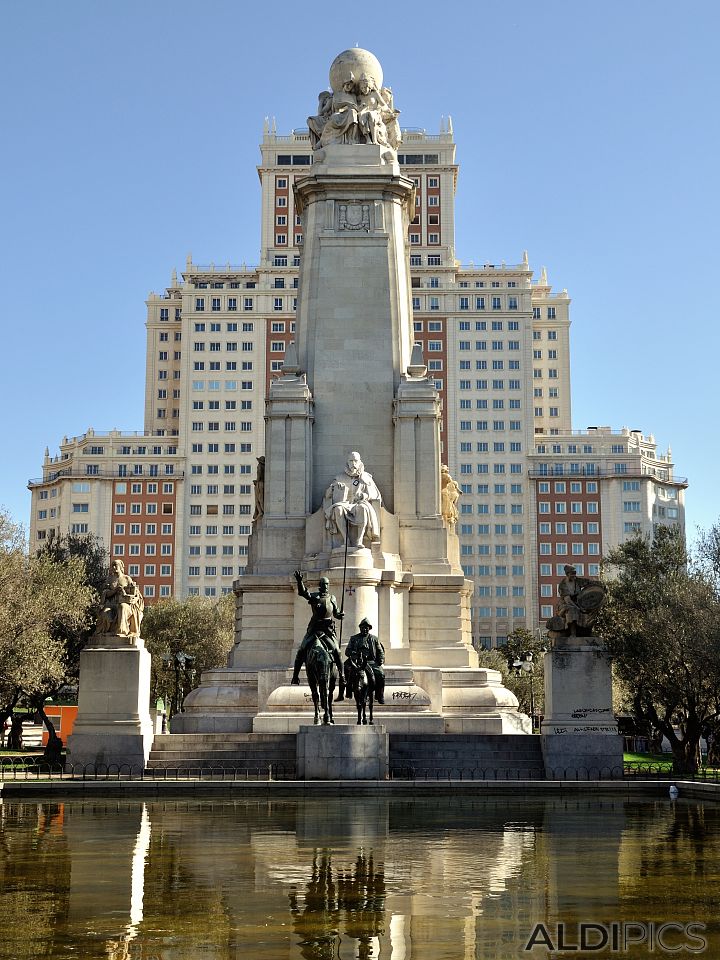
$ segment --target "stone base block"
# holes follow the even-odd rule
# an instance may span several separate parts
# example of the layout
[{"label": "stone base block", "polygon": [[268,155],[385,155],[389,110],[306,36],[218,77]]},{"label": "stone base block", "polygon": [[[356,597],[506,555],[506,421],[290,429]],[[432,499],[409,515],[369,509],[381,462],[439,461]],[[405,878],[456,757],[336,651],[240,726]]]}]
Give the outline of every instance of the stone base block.
[{"label": "stone base block", "polygon": [[550,725],[544,724],[541,738],[543,756],[547,777],[554,779],[574,779],[578,778],[603,779],[621,775],[623,767],[623,738],[614,732],[600,733],[587,733],[578,729],[564,733],[549,733],[544,731]]},{"label": "stone base block", "polygon": [[616,777],[623,767],[623,745],[613,713],[611,664],[601,639],[595,637],[557,639],[552,650],[545,657],[545,718],[541,727],[543,753],[547,775],[559,779],[610,777],[613,772]]},{"label": "stone base block", "polygon": [[187,712],[174,715],[170,724],[170,731],[174,734],[221,733],[247,733],[252,732],[253,717],[248,715],[227,713],[221,714],[204,714],[194,715]]},{"label": "stone base block", "polygon": [[[587,733],[603,733],[607,727],[612,733],[617,731],[612,706],[612,674],[610,660],[599,637],[562,638],[544,658],[545,685],[545,724],[550,732],[564,733],[570,729],[581,729],[586,725],[596,726],[598,730],[586,730]],[[562,728],[556,731],[550,730],[550,726]]]},{"label": "stone base block", "polygon": [[[441,716],[429,714],[413,714],[384,711],[379,707],[374,712],[374,722],[370,729],[381,726],[392,734],[415,733],[435,734],[444,732],[444,722]],[[253,733],[271,734],[295,734],[313,718],[312,708],[302,712],[275,714],[262,713],[255,718],[253,725]],[[335,726],[354,726],[358,729],[364,729],[356,724],[355,718],[356,714],[346,710],[335,714]]]},{"label": "stone base block", "polygon": [[384,780],[388,777],[389,738],[384,726],[301,725],[297,737],[297,766],[298,778],[306,780]]},{"label": "stone base block", "polygon": [[144,769],[149,757],[154,737],[153,724],[149,722],[143,729],[138,729],[135,733],[120,732],[110,724],[105,727],[98,725],[95,732],[85,732],[77,729],[68,739],[68,765],[77,768],[86,766],[102,772],[105,768],[125,772],[131,771],[138,772]]},{"label": "stone base block", "polygon": [[78,710],[73,733],[68,740],[69,764],[74,765],[93,765],[97,767],[132,767],[142,769],[148,759],[154,734],[149,706],[151,658],[140,638],[133,640],[111,636],[95,636],[80,654],[80,672]]},{"label": "stone base block", "polygon": [[412,663],[417,666],[441,668],[445,667],[464,668],[472,667],[472,663],[474,651],[470,650],[465,646],[460,644],[442,647],[424,646],[417,643],[412,647]]}]

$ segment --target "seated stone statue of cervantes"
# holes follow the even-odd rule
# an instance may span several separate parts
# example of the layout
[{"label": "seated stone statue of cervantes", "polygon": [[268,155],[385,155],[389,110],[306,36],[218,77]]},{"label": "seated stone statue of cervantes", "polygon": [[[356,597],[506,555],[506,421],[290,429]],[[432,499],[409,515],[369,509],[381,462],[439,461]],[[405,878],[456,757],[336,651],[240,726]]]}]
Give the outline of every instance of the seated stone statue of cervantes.
[{"label": "seated stone statue of cervantes", "polygon": [[326,527],[334,542],[341,543],[347,541],[348,549],[361,549],[380,539],[380,512],[382,498],[371,474],[367,473],[359,453],[355,451],[349,455],[344,472],[336,476],[325,492],[323,503]]}]

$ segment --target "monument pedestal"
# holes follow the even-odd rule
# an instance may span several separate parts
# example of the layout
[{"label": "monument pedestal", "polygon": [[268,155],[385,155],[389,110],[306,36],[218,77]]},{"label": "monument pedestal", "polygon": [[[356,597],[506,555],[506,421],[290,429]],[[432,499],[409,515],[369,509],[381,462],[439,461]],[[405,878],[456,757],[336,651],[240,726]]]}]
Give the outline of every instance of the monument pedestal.
[{"label": "monument pedestal", "polygon": [[518,711],[518,701],[514,694],[503,685],[501,672],[490,669],[466,667],[442,670],[442,694],[444,725],[444,732],[452,734],[483,734],[487,735],[532,734],[531,719]]},{"label": "monument pedestal", "polygon": [[[421,671],[422,677],[416,678],[411,667],[386,666],[385,705],[373,704],[374,721],[390,733],[422,733],[435,734],[444,732],[440,671]],[[279,671],[262,671],[259,676],[259,700],[264,705],[253,721],[253,733],[299,733],[307,723],[313,709],[312,696],[302,670],[300,685],[291,685],[292,670]],[[341,702],[332,702],[336,727],[356,724],[357,710],[355,702],[351,695]]]},{"label": "monument pedestal", "polygon": [[383,725],[364,726],[337,725],[300,725],[297,737],[297,769],[299,778],[305,780],[386,780],[388,775],[389,751],[389,737]]},{"label": "monument pedestal", "polygon": [[200,685],[189,693],[183,704],[183,712],[174,715],[169,726],[172,733],[192,734],[199,733],[246,733],[252,731],[252,722],[258,708],[257,691],[259,671],[235,669],[231,667],[217,669],[203,672]]},{"label": "monument pedestal", "polygon": [[72,766],[91,764],[97,767],[129,767],[137,771],[143,769],[150,753],[154,734],[149,706],[150,692],[151,658],[142,640],[101,634],[93,638],[80,655],[80,680],[77,717],[68,744],[69,761]]},{"label": "monument pedestal", "polygon": [[613,712],[611,662],[601,640],[596,637],[560,637],[544,659],[545,679],[545,718],[541,726],[543,756],[547,775],[559,779],[574,778],[579,775],[593,778],[615,776],[623,769],[623,744]]}]

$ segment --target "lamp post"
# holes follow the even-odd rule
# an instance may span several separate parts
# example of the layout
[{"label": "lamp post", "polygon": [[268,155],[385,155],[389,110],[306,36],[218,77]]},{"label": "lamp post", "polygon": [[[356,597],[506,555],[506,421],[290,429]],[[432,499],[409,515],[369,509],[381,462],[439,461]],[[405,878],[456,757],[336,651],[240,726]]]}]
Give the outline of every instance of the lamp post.
[{"label": "lamp post", "polygon": [[167,680],[173,680],[172,691],[169,701],[169,719],[178,711],[182,712],[182,706],[185,694],[185,686],[186,682],[192,686],[195,674],[195,657],[181,650],[174,654],[164,654],[162,658]]},{"label": "lamp post", "polygon": [[530,693],[531,725],[532,732],[535,732],[535,712],[534,689],[533,678],[534,664],[533,652],[527,652],[514,660],[511,665],[512,668],[518,676],[525,674],[528,678]]}]

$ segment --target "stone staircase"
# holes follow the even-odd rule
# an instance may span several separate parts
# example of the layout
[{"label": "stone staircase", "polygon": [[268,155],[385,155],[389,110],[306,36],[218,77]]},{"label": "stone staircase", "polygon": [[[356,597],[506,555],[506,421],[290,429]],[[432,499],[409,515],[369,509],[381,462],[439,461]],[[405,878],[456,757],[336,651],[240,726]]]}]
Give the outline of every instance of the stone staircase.
[{"label": "stone staircase", "polygon": [[294,734],[223,733],[219,734],[166,734],[156,735],[147,765],[148,771],[156,773],[162,770],[177,771],[182,775],[200,770],[217,773],[223,771],[267,779],[269,772],[275,779],[294,779],[296,775],[296,738]]},{"label": "stone staircase", "polygon": [[463,734],[391,734],[389,765],[392,776],[405,777],[411,774],[418,779],[524,779],[541,779],[545,777],[540,736]]},{"label": "stone staircase", "polygon": [[[545,777],[539,736],[458,734],[390,734],[389,768],[392,778],[487,780],[508,779],[541,779]],[[182,776],[202,771],[216,775],[224,771],[232,777],[296,779],[296,734],[238,733],[234,734],[163,734],[155,737],[147,768],[155,776],[162,770]]]}]

